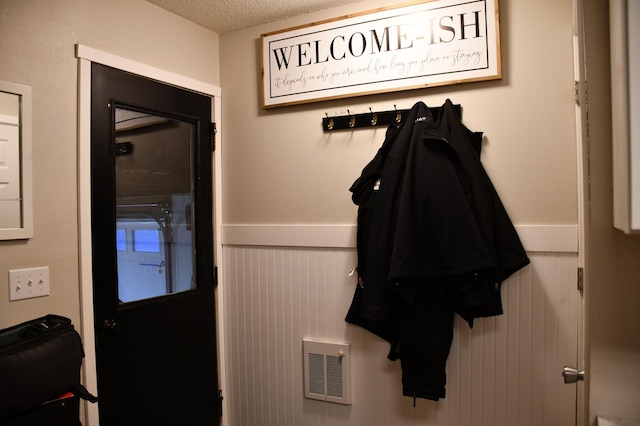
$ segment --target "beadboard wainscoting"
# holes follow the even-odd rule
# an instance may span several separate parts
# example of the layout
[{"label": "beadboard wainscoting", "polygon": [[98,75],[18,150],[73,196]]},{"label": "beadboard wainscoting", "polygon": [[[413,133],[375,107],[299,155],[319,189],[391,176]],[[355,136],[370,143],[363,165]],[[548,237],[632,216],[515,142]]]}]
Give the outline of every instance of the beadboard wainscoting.
[{"label": "beadboard wainscoting", "polygon": [[[344,318],[352,298],[356,282],[349,274],[356,264],[355,226],[282,226],[223,226],[222,305],[222,347],[224,362],[225,424],[232,426],[291,426],[314,425],[385,426],[520,425],[575,425],[576,386],[563,384],[562,367],[577,363],[580,298],[577,285],[577,226],[520,226],[518,230],[532,263],[509,278],[503,285],[504,315],[476,320],[473,330],[456,317],[454,339],[447,365],[447,397],[439,402],[418,399],[414,408],[412,398],[402,397],[400,363],[387,360],[388,343],[358,327],[345,323]],[[351,344],[352,405],[342,405],[304,398],[302,339]]]}]

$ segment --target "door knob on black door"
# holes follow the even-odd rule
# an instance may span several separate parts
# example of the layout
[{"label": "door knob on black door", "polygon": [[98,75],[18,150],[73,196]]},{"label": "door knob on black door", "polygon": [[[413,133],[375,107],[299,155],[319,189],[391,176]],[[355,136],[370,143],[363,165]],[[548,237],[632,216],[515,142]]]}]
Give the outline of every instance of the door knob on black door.
[{"label": "door knob on black door", "polygon": [[103,324],[102,328],[104,333],[108,334],[115,335],[119,333],[121,327],[119,323],[112,319],[106,319],[103,323]]}]

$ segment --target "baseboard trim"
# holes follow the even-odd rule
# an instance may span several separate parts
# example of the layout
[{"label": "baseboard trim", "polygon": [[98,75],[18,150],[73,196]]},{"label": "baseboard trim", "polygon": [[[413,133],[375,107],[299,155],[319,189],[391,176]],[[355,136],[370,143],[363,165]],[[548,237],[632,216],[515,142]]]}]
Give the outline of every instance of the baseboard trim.
[{"label": "baseboard trim", "polygon": [[[355,225],[305,225],[241,224],[239,225],[222,225],[221,232],[223,245],[259,246],[313,247],[332,248],[356,248],[356,233],[357,229]],[[576,253],[578,249],[578,225],[516,225],[516,229],[525,248],[529,252],[567,252]]]}]

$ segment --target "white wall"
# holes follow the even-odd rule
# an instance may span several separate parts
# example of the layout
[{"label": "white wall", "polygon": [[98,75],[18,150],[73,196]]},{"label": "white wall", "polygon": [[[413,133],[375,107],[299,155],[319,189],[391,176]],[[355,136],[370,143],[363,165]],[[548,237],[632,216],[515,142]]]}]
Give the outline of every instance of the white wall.
[{"label": "white wall", "polygon": [[[391,3],[369,0],[221,35],[221,76],[223,92],[223,210],[226,229],[248,225],[298,226],[355,224],[356,212],[348,189],[383,142],[385,128],[326,133],[321,130],[322,116],[353,113],[411,107],[418,100],[437,107],[448,97],[463,106],[463,120],[469,128],[486,132],[482,160],[514,222],[523,225],[577,225],[577,157],[575,132],[572,35],[572,1],[500,2],[503,80],[466,84],[338,100],[265,110],[261,109],[260,34],[386,6]],[[476,408],[450,400],[438,405],[423,403],[417,411],[395,393],[399,371],[384,360],[384,344],[343,323],[352,290],[346,271],[354,265],[343,265],[343,252],[272,247],[257,231],[251,235],[266,248],[238,247],[237,240],[224,238],[225,275],[226,349],[228,387],[226,391],[230,424],[368,424],[396,424],[419,425],[472,424],[463,416],[478,412]],[[302,400],[298,345],[302,337],[355,342],[360,364],[353,373],[359,403],[347,409]],[[512,410],[506,420],[488,408],[484,414],[493,420],[482,424],[566,424],[550,421],[536,422],[540,406],[524,400],[515,403],[532,411]],[[524,384],[521,390],[538,398],[542,392]],[[315,257],[339,257],[329,267]],[[575,280],[563,280],[575,291]],[[386,389],[368,390],[379,383]],[[491,406],[502,413],[504,405]],[[559,366],[555,379],[561,383]]]},{"label": "white wall", "polygon": [[[221,35],[221,76],[224,93],[223,112],[225,127],[224,224],[352,224],[356,216],[347,189],[383,141],[383,131],[363,130],[326,135],[320,128],[323,115],[345,114],[347,109],[355,112],[409,107],[418,99],[437,106],[448,96],[464,106],[464,121],[473,130],[483,130],[487,138],[482,159],[516,224],[577,224],[576,145],[574,131],[572,52],[572,2],[548,0],[537,2],[500,1],[504,80],[348,99],[264,111],[260,107],[259,34],[396,3],[368,1]],[[607,1],[585,0],[589,115],[590,187],[585,190],[591,213],[589,251],[588,311],[590,404],[589,421],[593,423],[597,413],[639,419],[640,371],[640,312],[636,307],[639,296],[639,237],[626,237],[613,230],[611,217],[610,90]]]},{"label": "white wall", "polygon": [[[400,363],[388,361],[389,343],[344,321],[356,284],[348,272],[357,260],[354,248],[252,246],[231,244],[224,249],[225,282],[227,385],[224,390],[226,403],[225,416],[228,425],[265,426],[329,425],[334,426],[488,426],[562,426],[575,424],[576,387],[564,384],[560,375],[562,367],[576,358],[578,292],[575,288],[577,253],[528,253],[533,263],[506,280],[503,288],[504,316],[477,319],[472,330],[458,316],[455,321],[453,345],[448,359],[446,398],[436,402],[419,399],[413,407],[413,400],[402,396]],[[351,344],[352,406],[304,399],[302,338]],[[257,227],[252,234],[256,243],[264,229]],[[315,240],[301,227],[307,243]],[[240,242],[237,238],[228,237],[229,242]]]},{"label": "white wall", "polygon": [[572,40],[572,1],[547,0],[532,2],[500,2],[503,79],[498,81],[474,83],[347,99],[265,110],[261,109],[260,54],[260,34],[381,7],[400,2],[368,0],[291,19],[221,35],[221,74],[223,90],[223,113],[225,130],[224,159],[224,222],[230,223],[354,223],[356,213],[347,190],[381,144],[385,129],[322,133],[321,120],[325,115],[346,114],[346,110],[361,112],[399,108],[409,108],[419,99],[432,106],[440,106],[447,97],[462,105],[465,124],[473,130],[485,132],[486,142],[483,148],[483,161],[514,221],[529,224],[575,224],[577,220],[576,159],[573,100]]}]

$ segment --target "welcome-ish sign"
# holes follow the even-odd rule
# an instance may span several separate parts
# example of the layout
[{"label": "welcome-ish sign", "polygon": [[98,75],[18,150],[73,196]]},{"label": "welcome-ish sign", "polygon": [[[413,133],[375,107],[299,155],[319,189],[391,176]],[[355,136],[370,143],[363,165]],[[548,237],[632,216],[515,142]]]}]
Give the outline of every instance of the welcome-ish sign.
[{"label": "welcome-ish sign", "polygon": [[385,8],[262,35],[263,106],[265,108],[371,94],[501,78],[498,0],[435,0],[391,8]]}]

